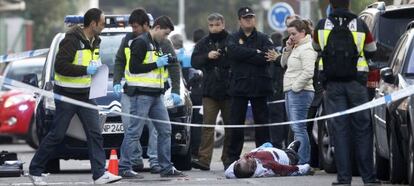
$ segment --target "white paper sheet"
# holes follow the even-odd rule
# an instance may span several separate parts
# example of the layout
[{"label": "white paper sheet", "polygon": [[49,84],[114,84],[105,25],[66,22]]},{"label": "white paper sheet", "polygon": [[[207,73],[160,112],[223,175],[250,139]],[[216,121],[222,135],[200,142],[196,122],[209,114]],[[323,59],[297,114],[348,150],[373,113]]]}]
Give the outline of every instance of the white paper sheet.
[{"label": "white paper sheet", "polygon": [[105,96],[107,95],[107,92],[109,69],[107,65],[103,64],[98,69],[97,73],[92,76],[92,80],[91,85],[89,99],[92,99]]}]

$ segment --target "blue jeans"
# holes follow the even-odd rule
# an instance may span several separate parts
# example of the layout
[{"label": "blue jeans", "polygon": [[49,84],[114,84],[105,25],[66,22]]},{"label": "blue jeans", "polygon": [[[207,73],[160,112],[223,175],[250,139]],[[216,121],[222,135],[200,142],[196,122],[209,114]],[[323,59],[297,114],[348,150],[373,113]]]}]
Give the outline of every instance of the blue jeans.
[{"label": "blue jeans", "polygon": [[[99,116],[98,111],[64,102],[55,99],[56,110],[52,126],[46,137],[42,140],[40,145],[31,162],[29,169],[30,175],[39,176],[44,172],[47,162],[54,157],[54,153],[63,140],[71,120],[74,115],[77,114],[83,126],[87,139],[88,150],[93,178],[95,180],[102,176],[105,171],[105,153],[103,147],[103,138],[101,134],[102,127],[99,124]],[[96,105],[95,100],[89,100],[88,103]]]},{"label": "blue jeans", "polygon": [[[351,183],[352,177],[352,154],[354,154],[358,167],[359,171],[364,183],[373,182],[376,178],[373,160],[373,132],[372,125],[370,121],[370,110],[364,110],[359,112],[348,115],[332,118],[328,120],[332,125],[334,135],[335,159],[337,170],[337,181],[343,183]],[[328,82],[325,94],[325,98],[326,114],[329,114],[345,110],[362,104],[368,102],[368,92],[366,87],[355,80],[350,82]]]},{"label": "blue jeans", "polygon": [[[313,99],[314,95],[313,91],[302,90],[298,92],[294,92],[290,90],[290,91],[285,92],[285,100],[286,100],[285,104],[288,120],[291,121],[307,119],[307,115],[308,111]],[[290,125],[292,130],[294,134],[294,139],[300,141],[300,146],[298,151],[299,159],[298,164],[304,164],[309,163],[310,159],[310,146],[309,137],[307,131],[307,127],[306,123],[302,122],[303,123],[295,123]]]},{"label": "blue jeans", "polygon": [[[169,121],[168,113],[163,101],[162,95],[158,96],[137,95],[135,96],[129,97],[130,103],[130,113],[136,116],[160,120]],[[141,134],[139,131],[147,121],[142,119],[130,118],[129,126],[125,130],[124,134],[124,138],[121,147],[121,157],[119,165],[120,172],[132,170],[132,161],[134,157],[133,153]],[[159,165],[160,165],[162,169],[161,173],[168,173],[172,169],[171,156],[171,123],[152,122],[158,134],[157,144],[158,156]]]},{"label": "blue jeans", "polygon": [[[158,166],[159,165],[158,161],[157,148],[157,135],[158,135],[152,122],[146,120],[145,124],[148,128],[149,137],[148,141],[147,156],[149,157],[150,167]],[[143,165],[142,150],[143,152],[142,147],[140,142],[139,139],[136,142],[137,145],[130,148],[133,148],[132,156],[131,160],[132,164],[132,166],[136,166]],[[125,94],[122,94],[121,100],[122,108],[122,112],[126,113],[130,113],[130,108],[131,102],[130,97]],[[123,124],[125,130],[127,129],[131,122],[130,117],[122,116],[121,116]],[[139,136],[141,136],[144,125],[140,125],[138,129]]]}]

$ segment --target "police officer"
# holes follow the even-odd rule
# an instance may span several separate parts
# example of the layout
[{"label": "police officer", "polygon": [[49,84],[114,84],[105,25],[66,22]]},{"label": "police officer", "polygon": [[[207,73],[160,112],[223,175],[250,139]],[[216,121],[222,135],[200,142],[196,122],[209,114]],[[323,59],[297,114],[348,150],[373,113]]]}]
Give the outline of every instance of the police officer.
[{"label": "police officer", "polygon": [[[366,85],[367,81],[368,67],[367,59],[371,58],[376,50],[376,46],[372,36],[366,24],[354,14],[349,11],[349,0],[330,0],[330,4],[333,9],[333,13],[329,15],[329,18],[320,20],[314,32],[314,40],[313,45],[316,50],[323,51],[327,50],[327,40],[334,26],[334,22],[338,22],[341,24],[346,23],[352,34],[357,48],[359,55],[356,66],[357,71],[353,78],[347,79],[332,78],[327,76],[328,70],[324,69],[324,64],[326,61],[321,60],[318,67],[321,71],[321,76],[326,78],[324,83],[326,88],[325,97],[326,114],[329,114],[342,111],[364,103],[368,102],[368,94]],[[364,184],[377,183],[373,162],[373,132],[369,110],[365,110],[352,114],[333,118],[328,121],[332,123],[334,133],[335,159],[338,172],[337,178],[337,182],[333,182],[332,185],[350,185],[352,178],[352,159],[351,154],[354,154],[358,164],[358,168],[362,177]],[[343,71],[348,69],[339,69]],[[356,150],[352,153],[352,149]]]},{"label": "police officer", "polygon": [[[100,40],[99,35],[105,26],[104,15],[100,9],[92,8],[85,13],[84,18],[84,29],[76,25],[67,32],[64,39],[61,41],[55,62],[55,81],[54,92],[74,99],[96,105],[95,101],[89,99],[89,95],[91,80],[91,76],[97,72],[97,66],[91,62],[99,59],[99,48]],[[46,163],[52,158],[53,153],[64,138],[66,131],[73,116],[77,114],[82,122],[85,133],[86,133],[90,160],[94,183],[101,184],[116,182],[122,178],[105,171],[105,153],[103,147],[103,139],[100,128],[98,111],[88,108],[82,107],[55,99],[56,112],[51,129],[47,135],[42,141],[30,164],[29,171],[29,176],[34,185],[48,185],[41,175],[45,170]]]},{"label": "police officer", "polygon": [[[232,35],[228,45],[228,55],[233,61],[231,66],[230,95],[232,99],[230,123],[234,125],[244,124],[248,102],[250,101],[252,108],[255,124],[261,124],[268,123],[268,116],[267,97],[272,94],[271,76],[268,70],[269,63],[265,57],[265,53],[272,47],[272,43],[269,37],[263,33],[257,31],[255,27],[256,23],[255,15],[253,11],[250,7],[243,7],[238,10],[238,14],[240,26],[240,30]],[[225,163],[225,168],[233,162],[239,159],[244,141],[244,129],[231,129],[231,141],[228,147],[228,157]],[[255,130],[255,141],[257,147],[269,140],[269,134],[268,127],[257,127]]]},{"label": "police officer", "polygon": [[[154,21],[151,14],[146,13],[144,9],[141,8],[133,10],[128,21],[132,28],[133,32],[127,34],[123,39],[116,55],[114,73],[114,90],[115,94],[120,95],[121,93],[121,80],[124,75],[126,63],[126,59],[130,59],[129,46],[133,40],[135,38],[143,33],[148,32]],[[150,168],[150,173],[158,173],[161,171],[161,167],[159,166],[157,150],[157,133],[152,122],[147,121],[146,124],[149,136],[148,143],[147,154],[149,158]],[[133,149],[132,157],[130,159],[134,173],[135,174],[128,174],[136,178],[143,177],[134,172],[143,170],[142,147],[139,140],[144,126],[139,124],[137,141],[133,143],[128,149]],[[179,94],[180,77],[175,74],[179,74],[179,70],[180,68],[178,63],[174,63],[167,66],[168,70],[175,76],[171,76],[172,82],[173,92]],[[130,113],[130,103],[129,96],[122,94],[121,101],[122,107],[122,111],[126,113]],[[161,45],[162,45],[163,52],[175,55],[174,51],[168,39],[162,41]],[[122,116],[123,126],[124,124],[124,131],[131,123],[130,117]],[[125,153],[121,151],[121,159],[126,159],[122,157]],[[127,84],[123,87],[126,88]],[[120,166],[123,164],[121,161]]]},{"label": "police officer", "polygon": [[[168,77],[168,73],[165,66],[174,61],[170,61],[168,55],[164,55],[160,48],[160,44],[174,28],[170,18],[166,16],[161,16],[155,20],[153,28],[148,32],[142,34],[132,41],[129,49],[131,58],[126,60],[125,71],[125,76],[126,82],[125,93],[130,101],[130,113],[141,117],[154,119],[158,120],[169,121],[168,113],[163,100],[163,95],[165,88],[164,84],[166,83]],[[174,168],[171,162],[171,127],[170,123],[153,122],[158,134],[157,145],[159,165],[161,166],[161,177],[181,177],[186,175]],[[135,177],[132,170],[131,159],[133,152],[131,148],[140,137],[138,131],[140,126],[144,125],[145,120],[141,119],[130,118],[131,122],[124,134],[125,136],[120,150],[125,154],[121,156],[120,173],[123,177]],[[172,98],[175,104],[179,104],[181,100],[178,94],[172,92]]]}]

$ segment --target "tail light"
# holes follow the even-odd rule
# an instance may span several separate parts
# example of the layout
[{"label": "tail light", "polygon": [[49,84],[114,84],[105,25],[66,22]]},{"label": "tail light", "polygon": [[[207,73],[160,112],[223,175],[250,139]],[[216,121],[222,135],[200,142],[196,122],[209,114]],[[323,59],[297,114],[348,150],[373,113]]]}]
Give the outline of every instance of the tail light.
[{"label": "tail light", "polygon": [[367,87],[370,88],[377,88],[379,87],[380,75],[380,69],[375,69],[371,70],[368,74],[368,78]]}]

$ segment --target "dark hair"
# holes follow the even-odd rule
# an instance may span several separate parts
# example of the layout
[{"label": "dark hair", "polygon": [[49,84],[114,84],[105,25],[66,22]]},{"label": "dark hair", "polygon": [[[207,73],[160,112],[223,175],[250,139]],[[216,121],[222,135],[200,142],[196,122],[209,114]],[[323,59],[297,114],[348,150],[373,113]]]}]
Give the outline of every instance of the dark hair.
[{"label": "dark hair", "polygon": [[288,26],[289,27],[295,27],[297,31],[301,32],[302,31],[304,30],[306,34],[311,34],[311,31],[307,23],[304,22],[306,21],[300,20],[295,20],[291,22]]},{"label": "dark hair", "polygon": [[197,42],[203,38],[206,34],[204,30],[200,28],[199,28],[193,31],[193,42],[197,43]]},{"label": "dark hair", "polygon": [[329,0],[330,3],[332,7],[332,8],[336,9],[334,8],[344,8],[348,9],[349,8],[350,0]]},{"label": "dark hair", "polygon": [[88,27],[92,21],[95,21],[97,24],[100,20],[101,16],[103,12],[103,11],[97,8],[91,8],[93,9],[89,9],[84,15],[84,27]]},{"label": "dark hair", "polygon": [[253,177],[254,171],[247,170],[243,170],[241,167],[240,163],[238,162],[237,161],[234,165],[233,169],[234,175],[238,178],[250,178],[252,175]]},{"label": "dark hair", "polygon": [[270,35],[271,39],[275,46],[282,46],[282,40],[283,36],[282,33],[275,31],[277,32],[274,32]]},{"label": "dark hair", "polygon": [[161,29],[165,29],[169,28],[172,32],[174,30],[174,26],[171,20],[168,16],[161,16],[157,18],[156,18],[154,22],[153,28],[154,28],[159,25]]},{"label": "dark hair", "polygon": [[149,20],[146,10],[142,8],[138,8],[134,10],[133,10],[131,14],[130,15],[128,22],[130,24],[136,23],[142,26],[146,24],[149,25]]}]

